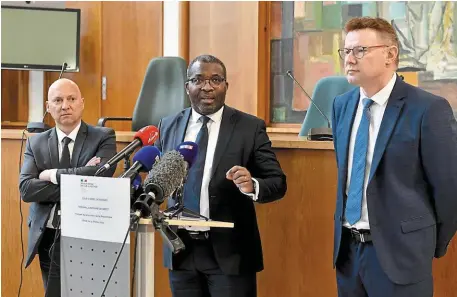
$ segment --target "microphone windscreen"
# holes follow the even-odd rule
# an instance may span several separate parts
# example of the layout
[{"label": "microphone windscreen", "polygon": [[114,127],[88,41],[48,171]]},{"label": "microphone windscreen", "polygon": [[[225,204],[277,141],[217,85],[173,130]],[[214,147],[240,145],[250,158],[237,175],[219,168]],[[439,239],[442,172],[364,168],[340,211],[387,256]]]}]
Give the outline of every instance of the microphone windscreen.
[{"label": "microphone windscreen", "polygon": [[145,192],[149,192],[156,187],[159,187],[161,190],[162,197],[157,197],[155,198],[161,201],[170,196],[181,184],[186,174],[186,164],[182,155],[178,152],[173,150],[165,153],[160,160],[153,166],[145,180],[144,184]]},{"label": "microphone windscreen", "polygon": [[140,175],[136,175],[132,182],[132,187],[133,185],[134,190],[136,190],[141,187],[142,183],[142,180]]},{"label": "microphone windscreen", "polygon": [[179,145],[178,146],[176,150],[182,155],[184,159],[189,165],[188,167],[190,168],[196,159],[198,152],[198,145],[194,142],[193,142],[188,141],[184,142]]},{"label": "microphone windscreen", "polygon": [[142,171],[150,171],[152,168],[155,162],[159,159],[160,153],[159,149],[157,147],[153,146],[144,146],[134,155],[133,160],[133,164],[137,161],[141,163],[143,167]]},{"label": "microphone windscreen", "polygon": [[155,142],[159,137],[159,131],[156,126],[150,125],[140,129],[140,130],[135,133],[134,138],[137,138],[141,140],[143,146],[149,146],[154,144]]}]

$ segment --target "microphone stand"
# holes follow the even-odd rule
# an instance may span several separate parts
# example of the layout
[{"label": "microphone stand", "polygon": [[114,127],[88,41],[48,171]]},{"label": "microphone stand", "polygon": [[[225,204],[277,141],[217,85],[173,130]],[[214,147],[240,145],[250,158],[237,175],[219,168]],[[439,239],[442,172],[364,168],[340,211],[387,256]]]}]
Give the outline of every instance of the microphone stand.
[{"label": "microphone stand", "polygon": [[309,140],[318,141],[333,141],[333,132],[331,128],[331,124],[329,119],[328,118],[314,101],[307,93],[301,85],[295,78],[292,74],[292,73],[289,69],[286,73],[302,91],[308,98],[313,106],[315,106],[318,111],[324,119],[325,119],[327,123],[327,127],[315,127],[311,128],[308,132],[308,138]]},{"label": "microphone stand", "polygon": [[183,198],[183,184],[177,189],[176,190],[173,199],[173,200],[177,201],[175,205],[169,208],[164,211],[166,213],[173,212],[167,216],[170,220],[174,217],[178,218],[179,213],[180,214],[189,215],[190,217],[206,219],[204,220],[209,221],[209,218],[206,217],[196,212],[191,210],[184,207]]},{"label": "microphone stand", "polygon": [[130,167],[130,161],[129,156],[125,156],[124,159],[124,172],[128,170]]}]

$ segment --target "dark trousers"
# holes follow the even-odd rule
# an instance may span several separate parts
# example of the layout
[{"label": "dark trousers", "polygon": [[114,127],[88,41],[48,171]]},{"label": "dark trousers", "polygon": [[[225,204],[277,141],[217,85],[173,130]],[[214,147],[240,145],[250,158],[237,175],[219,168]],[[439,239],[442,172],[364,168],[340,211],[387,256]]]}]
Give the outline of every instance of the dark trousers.
[{"label": "dark trousers", "polygon": [[432,276],[418,283],[406,285],[401,285],[393,283],[387,276],[382,269],[378,260],[375,249],[372,242],[364,243],[359,243],[352,238],[349,230],[343,227],[342,239],[339,256],[336,265],[336,273],[338,292],[339,297],[433,297],[433,281]]},{"label": "dark trousers", "polygon": [[[45,297],[60,297],[61,295],[60,261],[60,230],[57,231],[53,229],[46,228],[43,235],[38,248],[38,252],[42,277],[44,284],[44,288],[46,293]],[[55,244],[53,245],[56,232],[57,232],[58,237]],[[51,253],[54,248],[54,254]],[[52,261],[50,260],[52,255]]]},{"label": "dark trousers", "polygon": [[225,275],[219,267],[215,258],[211,242],[211,238],[205,239],[191,239],[186,231],[180,230],[178,234],[185,243],[186,247],[185,254],[179,256],[177,261],[174,261],[174,269],[169,271],[169,277],[171,290],[174,297],[256,297],[256,272],[240,275]]}]

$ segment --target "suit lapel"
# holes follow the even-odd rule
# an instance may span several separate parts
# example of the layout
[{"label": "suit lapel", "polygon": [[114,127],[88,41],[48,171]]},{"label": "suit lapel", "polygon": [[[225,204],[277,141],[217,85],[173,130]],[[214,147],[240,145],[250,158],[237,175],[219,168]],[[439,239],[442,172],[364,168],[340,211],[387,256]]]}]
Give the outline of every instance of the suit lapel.
[{"label": "suit lapel", "polygon": [[56,130],[54,127],[50,132],[48,140],[48,145],[50,157],[52,168],[59,168],[59,163],[58,144],[58,139],[57,135]]},{"label": "suit lapel", "polygon": [[406,93],[403,91],[404,83],[397,77],[396,83],[393,89],[390,97],[387,104],[378,134],[376,141],[369,178],[370,182],[377,168],[384,153],[386,147],[389,141],[398,119],[404,104],[403,98],[406,97]]},{"label": "suit lapel", "polygon": [[189,118],[191,114],[191,108],[188,108],[184,110],[184,112],[177,118],[176,123],[176,129],[174,129],[174,134],[173,141],[174,139],[173,147],[168,149],[172,150],[175,149],[178,145],[184,141],[186,129],[189,121]]},{"label": "suit lapel", "polygon": [[343,124],[341,140],[343,149],[341,153],[340,159],[342,160],[342,168],[345,168],[343,177],[344,185],[346,185],[347,176],[348,160],[348,156],[349,146],[352,129],[353,124],[355,116],[357,110],[360,97],[360,90],[358,87],[353,93],[351,98],[350,98],[343,116]]},{"label": "suit lapel", "polygon": [[225,105],[223,113],[217,142],[213,161],[212,168],[211,177],[212,177],[221,159],[230,140],[235,126],[236,118],[236,114],[235,110]]},{"label": "suit lapel", "polygon": [[81,125],[77,135],[73,149],[71,160],[71,166],[74,167],[78,167],[78,162],[80,154],[86,138],[87,136],[87,125],[83,122],[81,122]]}]

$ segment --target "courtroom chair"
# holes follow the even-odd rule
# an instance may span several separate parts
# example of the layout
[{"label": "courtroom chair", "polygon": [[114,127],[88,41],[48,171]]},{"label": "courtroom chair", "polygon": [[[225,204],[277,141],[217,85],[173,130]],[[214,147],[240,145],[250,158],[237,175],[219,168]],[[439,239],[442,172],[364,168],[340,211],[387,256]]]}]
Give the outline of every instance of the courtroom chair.
[{"label": "courtroom chair", "polygon": [[137,100],[135,106],[132,117],[108,117],[100,118],[97,125],[104,126],[107,121],[132,121],[132,131],[137,131],[142,128],[149,125],[158,126],[160,119],[167,116],[177,113],[183,109],[189,107],[190,103],[185,90],[187,64],[185,60],[179,57],[159,57],[151,60],[147,68],[142,86]]},{"label": "courtroom chair", "polygon": [[[321,79],[317,82],[312,95],[312,99],[322,112],[328,119],[331,123],[331,117],[333,101],[335,97],[344,93],[356,87],[348,82],[345,76],[330,76]],[[328,127],[328,122],[314,105],[310,103],[310,104],[300,130],[299,136],[307,136],[310,129],[313,128]]]}]

